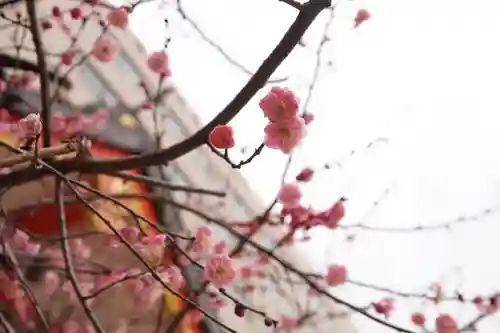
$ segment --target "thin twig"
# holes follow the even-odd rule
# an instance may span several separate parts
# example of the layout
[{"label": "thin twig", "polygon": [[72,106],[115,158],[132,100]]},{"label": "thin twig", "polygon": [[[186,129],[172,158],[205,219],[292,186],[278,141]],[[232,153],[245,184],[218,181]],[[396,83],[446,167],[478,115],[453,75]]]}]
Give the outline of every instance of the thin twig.
[{"label": "thin twig", "polygon": [[[187,13],[182,4],[181,0],[177,0],[177,9],[179,13],[184,20],[191,25],[191,26],[196,32],[204,41],[221,55],[227,62],[243,72],[248,75],[252,75],[252,71],[251,71],[228,54],[222,47],[206,34],[203,30]],[[273,79],[269,77],[268,83],[275,84],[287,81],[289,79],[286,77]]]},{"label": "thin twig", "polygon": [[51,121],[50,96],[50,86],[43,44],[38,25],[37,11],[36,7],[35,0],[26,0],[27,12],[29,16],[29,23],[33,41],[35,48],[39,70],[40,85],[41,93],[41,106],[42,104],[41,116],[43,125],[43,147],[51,147],[51,141],[52,130]]},{"label": "thin twig", "polygon": [[19,265],[11,247],[6,241],[3,245],[5,252],[9,258],[8,258],[12,263],[13,269],[14,269],[19,280],[27,296],[36,312],[39,319],[42,325],[43,330],[48,333],[50,332],[50,327],[48,322],[36,298],[30,288],[27,280]]},{"label": "thin twig", "polygon": [[74,289],[75,293],[79,300],[87,316],[98,333],[103,333],[105,332],[94,313],[90,308],[82,293],[79,283],[77,279],[71,256],[69,252],[69,246],[67,238],[68,234],[65,209],[63,199],[63,194],[62,181],[58,178],[56,181],[56,193],[59,216],[59,222],[61,237],[61,247],[66,268],[69,280]]},{"label": "thin twig", "polygon": [[187,186],[174,185],[162,180],[146,176],[145,175],[133,174],[122,172],[110,172],[109,175],[121,178],[125,180],[134,181],[142,183],[149,185],[161,187],[165,188],[171,191],[181,191],[198,194],[210,195],[218,197],[225,197],[226,193],[219,191],[210,190],[199,188],[195,188]]},{"label": "thin twig", "polygon": [[[37,158],[55,157],[60,155],[67,154],[78,151],[78,145],[75,143],[67,143],[67,144],[43,148],[38,151]],[[0,168],[5,168],[14,166],[34,159],[36,155],[32,152],[24,152],[20,154],[5,158],[0,160]]]}]

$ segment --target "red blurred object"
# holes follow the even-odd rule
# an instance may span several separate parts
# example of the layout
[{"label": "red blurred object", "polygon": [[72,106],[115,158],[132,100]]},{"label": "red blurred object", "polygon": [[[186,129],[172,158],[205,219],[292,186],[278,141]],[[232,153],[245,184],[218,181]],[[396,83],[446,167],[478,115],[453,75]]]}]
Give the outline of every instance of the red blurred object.
[{"label": "red blurred object", "polygon": [[[19,227],[29,233],[40,235],[53,235],[58,234],[60,229],[59,224],[59,214],[57,205],[49,204],[43,204],[26,215],[19,217],[16,222],[18,223]],[[69,231],[77,229],[85,219],[87,211],[85,206],[80,203],[76,203],[72,204],[66,204],[65,207],[67,227]]]}]

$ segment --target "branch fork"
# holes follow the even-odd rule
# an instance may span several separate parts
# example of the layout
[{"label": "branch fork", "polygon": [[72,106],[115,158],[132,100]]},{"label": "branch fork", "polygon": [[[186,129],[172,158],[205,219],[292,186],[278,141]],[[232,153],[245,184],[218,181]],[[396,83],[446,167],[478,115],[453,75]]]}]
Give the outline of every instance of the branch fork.
[{"label": "branch fork", "polygon": [[32,152],[25,152],[8,157],[0,160],[0,168],[8,168],[23,164],[23,163],[40,159],[52,158],[74,153],[78,156],[83,156],[88,154],[90,148],[91,142],[87,138],[83,137],[76,140],[70,140],[60,145],[44,148],[39,149],[38,151]]}]

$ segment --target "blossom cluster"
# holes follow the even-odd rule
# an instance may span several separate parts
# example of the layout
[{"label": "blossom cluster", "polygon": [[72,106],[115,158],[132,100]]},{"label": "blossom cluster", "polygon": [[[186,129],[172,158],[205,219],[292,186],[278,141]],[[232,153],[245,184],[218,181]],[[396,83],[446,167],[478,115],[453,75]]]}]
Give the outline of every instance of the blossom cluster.
[{"label": "blossom cluster", "polygon": [[[292,229],[309,229],[318,226],[323,226],[332,229],[336,228],[345,215],[345,208],[344,203],[347,199],[341,198],[334,203],[330,208],[324,211],[317,212],[310,208],[305,207],[301,205],[302,193],[298,183],[285,183],[281,188],[277,195],[278,201],[282,204],[283,208],[281,213],[282,218],[289,217],[290,219],[290,225]],[[296,177],[303,179],[305,173],[309,172],[310,169],[305,169]],[[312,177],[312,170],[311,172],[311,176],[308,176],[309,181]]]},{"label": "blossom cluster", "polygon": [[288,153],[300,143],[306,132],[304,119],[298,115],[299,107],[299,101],[295,94],[291,91],[283,88],[273,87],[267,95],[261,99],[259,104],[269,122],[265,129],[265,145],[270,148],[281,150],[284,153]]},{"label": "blossom cluster", "polygon": [[[279,150],[284,153],[289,153],[301,143],[306,134],[306,125],[310,123],[313,119],[312,114],[305,113],[299,116],[299,99],[290,89],[278,87],[274,87],[260,100],[259,105],[269,122],[264,129],[265,136],[264,141],[264,145],[269,148]],[[210,144],[216,148],[221,149],[228,149],[233,148],[235,144],[233,128],[229,125],[219,125],[214,128],[210,134],[209,139]]]},{"label": "blossom cluster", "polygon": [[[119,44],[111,35],[103,34],[95,40],[92,47],[91,54],[97,61],[104,63],[108,63],[113,61],[119,53]],[[131,12],[129,7],[123,6],[122,7],[112,8],[108,11],[105,21],[108,26],[123,30],[128,28],[129,24],[129,17]],[[168,55],[162,51],[157,51],[150,54],[147,60],[147,65],[153,72],[165,77],[171,76]],[[66,31],[70,30],[64,20],[64,13],[59,6],[52,7],[52,17],[60,28]],[[68,15],[72,20],[83,21],[89,18],[82,6],[77,6],[70,9]],[[73,65],[77,52],[74,50],[69,50],[61,54],[61,63],[67,66]],[[52,29],[54,25],[50,19],[43,19],[42,26],[45,31]],[[91,2],[87,1],[86,3],[91,6],[97,6],[100,1],[95,1]]]},{"label": "blossom cluster", "polygon": [[[224,303],[218,289],[226,286],[235,279],[237,272],[232,259],[228,255],[224,242],[215,243],[211,230],[206,227],[201,227],[187,247],[185,260],[180,260],[179,266],[173,263],[170,257],[166,256],[165,245],[167,235],[161,234],[146,236],[136,227],[127,227],[120,230],[118,235],[108,234],[103,235],[102,245],[110,251],[106,256],[112,256],[114,251],[126,250],[126,243],[130,244],[138,255],[155,269],[146,270],[135,267],[116,267],[107,272],[94,272],[92,262],[99,253],[93,253],[91,248],[80,238],[68,239],[68,250],[73,262],[73,269],[76,273],[78,289],[82,296],[79,296],[70,278],[66,277],[65,273],[68,268],[64,252],[59,245],[51,245],[35,241],[24,232],[18,229],[13,232],[8,242],[14,252],[28,258],[44,258],[41,268],[42,275],[38,286],[42,293],[35,295],[45,306],[55,300],[66,299],[69,304],[77,305],[83,297],[90,306],[103,300],[99,295],[120,288],[132,297],[134,306],[146,312],[164,295],[165,287],[174,292],[179,292],[185,283],[182,271],[182,266],[192,263],[203,269],[205,278],[209,284],[207,290],[212,296],[212,306],[221,307]],[[19,322],[28,327],[35,325],[37,314],[18,272],[13,269],[0,272],[0,301],[8,305],[15,313]],[[6,256],[10,253],[2,250],[1,254]],[[77,325],[70,319],[72,326]],[[59,324],[69,325],[65,321]],[[200,316],[199,310],[195,315]]]}]

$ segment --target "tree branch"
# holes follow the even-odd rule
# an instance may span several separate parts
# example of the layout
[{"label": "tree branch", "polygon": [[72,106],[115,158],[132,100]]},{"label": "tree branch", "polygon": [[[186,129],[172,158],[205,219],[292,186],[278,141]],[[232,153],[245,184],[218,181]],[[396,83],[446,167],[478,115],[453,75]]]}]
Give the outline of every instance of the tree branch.
[{"label": "tree branch", "polygon": [[50,92],[49,79],[43,44],[38,26],[36,7],[35,0],[27,0],[26,3],[27,11],[29,16],[30,28],[37,58],[39,73],[41,96],[41,104],[42,108],[41,113],[41,118],[43,125],[43,147],[51,147],[51,137],[52,129],[51,122],[50,97]]},{"label": "tree branch", "polygon": [[[331,5],[331,0],[319,0],[308,2],[303,5],[297,17],[278,44],[254,75],[226,107],[210,122],[191,137],[166,149],[154,152],[122,158],[99,160],[79,161],[75,160],[63,161],[54,161],[51,166],[63,173],[78,171],[85,173],[104,173],[122,170],[142,168],[150,166],[164,164],[174,160],[205,144],[210,133],[215,126],[228,123],[239,113],[248,102],[266,83],[272,74],[291,52],[320,12]],[[5,186],[10,186],[37,179],[52,173],[50,169],[44,168],[34,170],[27,168],[0,177],[0,185]]]}]

